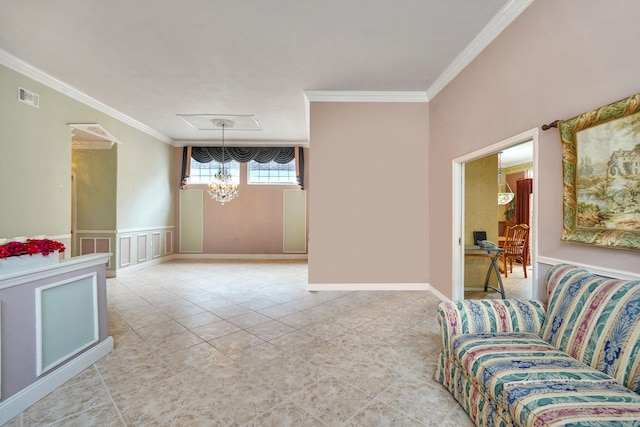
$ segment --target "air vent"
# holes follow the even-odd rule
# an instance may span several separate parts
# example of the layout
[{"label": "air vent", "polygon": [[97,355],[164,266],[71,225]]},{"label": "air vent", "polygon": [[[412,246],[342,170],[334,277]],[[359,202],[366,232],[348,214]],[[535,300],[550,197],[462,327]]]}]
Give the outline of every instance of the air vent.
[{"label": "air vent", "polygon": [[18,87],[18,100],[22,102],[35,107],[39,107],[39,95],[35,93],[25,89],[21,87]]}]

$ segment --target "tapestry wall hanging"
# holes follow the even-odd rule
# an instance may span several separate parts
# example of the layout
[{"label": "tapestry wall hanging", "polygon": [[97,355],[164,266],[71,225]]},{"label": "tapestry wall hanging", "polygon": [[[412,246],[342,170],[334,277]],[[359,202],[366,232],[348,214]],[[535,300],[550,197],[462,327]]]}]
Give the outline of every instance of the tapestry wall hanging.
[{"label": "tapestry wall hanging", "polygon": [[624,99],[585,113],[571,119],[557,122],[563,148],[562,160],[563,168],[563,227],[562,240],[605,247],[640,250],[640,93]]}]

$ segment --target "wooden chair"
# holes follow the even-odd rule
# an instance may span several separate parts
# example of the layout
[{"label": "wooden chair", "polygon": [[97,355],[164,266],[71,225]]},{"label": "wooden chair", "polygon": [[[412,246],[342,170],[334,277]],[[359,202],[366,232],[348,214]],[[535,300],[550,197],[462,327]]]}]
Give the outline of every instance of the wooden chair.
[{"label": "wooden chair", "polygon": [[504,250],[501,256],[504,269],[505,277],[508,277],[507,261],[509,261],[510,267],[510,272],[513,273],[513,260],[519,260],[522,264],[525,278],[527,278],[527,268],[529,230],[529,226],[525,224],[519,224],[507,228],[504,246]]}]

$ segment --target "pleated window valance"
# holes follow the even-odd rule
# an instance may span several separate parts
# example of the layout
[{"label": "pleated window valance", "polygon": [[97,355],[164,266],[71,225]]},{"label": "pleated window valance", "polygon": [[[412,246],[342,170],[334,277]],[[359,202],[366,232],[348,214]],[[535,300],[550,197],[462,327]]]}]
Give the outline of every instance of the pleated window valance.
[{"label": "pleated window valance", "polygon": [[[224,153],[225,163],[232,160],[242,163],[246,163],[253,160],[259,163],[268,163],[272,161],[281,164],[285,164],[290,162],[295,159],[295,152],[294,147],[225,147]],[[191,157],[201,163],[208,163],[212,161],[222,162],[222,147],[192,147],[191,152]]]}]

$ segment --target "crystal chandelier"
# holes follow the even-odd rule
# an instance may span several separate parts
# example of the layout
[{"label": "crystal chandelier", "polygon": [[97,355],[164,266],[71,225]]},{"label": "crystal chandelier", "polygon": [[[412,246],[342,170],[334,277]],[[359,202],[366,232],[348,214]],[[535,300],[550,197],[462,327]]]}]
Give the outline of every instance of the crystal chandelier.
[{"label": "crystal chandelier", "polygon": [[501,156],[502,152],[499,152],[498,155],[499,164],[498,175],[498,205],[505,205],[512,201],[514,197],[514,194],[507,182],[502,172],[501,161]]},{"label": "crystal chandelier", "polygon": [[233,127],[235,122],[228,120],[213,120],[212,122],[214,125],[222,128],[222,161],[218,172],[214,176],[214,180],[208,184],[208,192],[211,198],[219,202],[223,205],[227,202],[231,201],[238,196],[238,185],[232,182],[230,172],[225,169],[224,127]]}]

